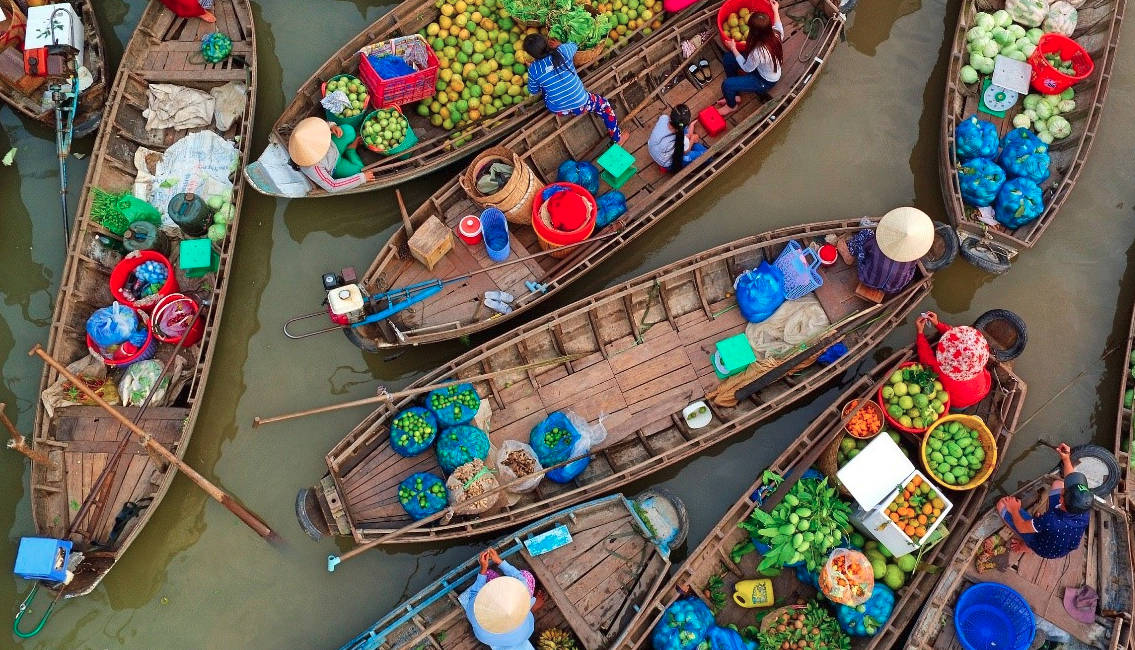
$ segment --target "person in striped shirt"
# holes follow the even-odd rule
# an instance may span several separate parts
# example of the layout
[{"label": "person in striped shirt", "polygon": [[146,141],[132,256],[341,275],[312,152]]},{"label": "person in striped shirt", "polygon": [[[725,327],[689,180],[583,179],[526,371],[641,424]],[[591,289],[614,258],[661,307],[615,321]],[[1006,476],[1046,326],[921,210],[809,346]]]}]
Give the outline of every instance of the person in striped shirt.
[{"label": "person in striped shirt", "polygon": [[349,124],[337,125],[318,117],[309,117],[298,123],[290,136],[288,148],[292,161],[305,176],[328,192],[336,192],[356,187],[374,179],[374,173],[363,170],[364,165],[356,150],[358,138],[355,129]]},{"label": "person in striped shirt", "polygon": [[578,44],[567,42],[553,49],[542,34],[530,34],[523,41],[523,50],[534,59],[528,67],[528,92],[533,95],[543,92],[545,104],[549,111],[562,115],[580,115],[587,112],[594,113],[603,121],[612,142],[618,144],[621,140],[621,134],[614,111],[608,100],[601,96],[587,91],[574,66],[573,58],[578,49]]}]

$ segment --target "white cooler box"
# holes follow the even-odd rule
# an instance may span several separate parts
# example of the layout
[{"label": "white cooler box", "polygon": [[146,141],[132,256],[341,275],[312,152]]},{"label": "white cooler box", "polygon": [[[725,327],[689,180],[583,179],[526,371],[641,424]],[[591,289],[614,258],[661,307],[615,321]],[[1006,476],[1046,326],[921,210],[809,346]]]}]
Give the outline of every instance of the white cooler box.
[{"label": "white cooler box", "polygon": [[910,479],[917,475],[930,485],[944,504],[941,515],[927,530],[926,538],[945,520],[953,505],[932,482],[914,466],[894,441],[887,434],[880,434],[857,455],[837,472],[837,476],[855,500],[858,507],[852,518],[853,525],[866,535],[875,539],[897,558],[906,555],[920,548],[888,517],[886,509]]}]

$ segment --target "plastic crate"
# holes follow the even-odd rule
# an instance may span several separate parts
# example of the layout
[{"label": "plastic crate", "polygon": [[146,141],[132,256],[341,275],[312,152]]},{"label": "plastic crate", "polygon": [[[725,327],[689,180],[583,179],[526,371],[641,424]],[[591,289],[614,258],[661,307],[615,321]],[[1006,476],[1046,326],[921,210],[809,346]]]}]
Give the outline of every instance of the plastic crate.
[{"label": "plastic crate", "polygon": [[[366,46],[359,51],[359,76],[370,92],[371,106],[377,108],[388,108],[418,101],[433,96],[436,92],[436,87],[439,65],[436,55],[426,40],[419,35],[413,34]],[[372,55],[388,55],[401,56],[416,72],[391,79],[384,79],[378,75],[368,59]]]}]

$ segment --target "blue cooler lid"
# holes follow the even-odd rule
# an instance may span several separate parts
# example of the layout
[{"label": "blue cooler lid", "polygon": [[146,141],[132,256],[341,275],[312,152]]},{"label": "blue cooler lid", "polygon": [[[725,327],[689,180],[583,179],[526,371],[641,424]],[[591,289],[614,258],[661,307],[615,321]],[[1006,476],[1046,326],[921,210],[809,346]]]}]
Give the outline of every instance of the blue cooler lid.
[{"label": "blue cooler lid", "polygon": [[[25,579],[31,580],[42,579],[58,582],[65,579],[68,561],[73,542],[49,538],[23,537],[20,541],[14,569],[15,574]],[[63,551],[62,562],[57,564],[56,560],[59,550]]]}]

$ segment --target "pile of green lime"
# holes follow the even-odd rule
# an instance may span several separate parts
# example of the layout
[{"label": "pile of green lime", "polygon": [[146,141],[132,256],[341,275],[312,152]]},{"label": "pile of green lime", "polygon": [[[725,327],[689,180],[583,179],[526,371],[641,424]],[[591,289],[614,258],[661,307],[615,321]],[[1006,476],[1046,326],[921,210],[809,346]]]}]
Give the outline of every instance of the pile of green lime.
[{"label": "pile of green lime", "polygon": [[940,425],[931,431],[927,440],[927,469],[934,478],[945,485],[961,486],[968,483],[983,470],[986,459],[986,452],[982,445],[979,432],[956,421],[952,421]]},{"label": "pile of green lime", "polygon": [[361,135],[364,143],[371,149],[379,151],[386,151],[392,149],[402,143],[406,136],[409,127],[406,118],[400,113],[393,109],[380,109],[369,114],[363,123]]},{"label": "pile of green lime", "polygon": [[883,400],[883,406],[890,417],[907,429],[918,430],[925,430],[946,411],[948,396],[937,376],[933,371],[920,364],[913,364],[894,372],[886,385],[881,388],[880,393]]},{"label": "pile of green lime", "polygon": [[326,83],[326,94],[330,94],[338,90],[342,91],[347,95],[350,105],[341,113],[339,117],[348,118],[360,115],[366,105],[369,96],[365,85],[358,79],[349,75],[341,75]]}]

